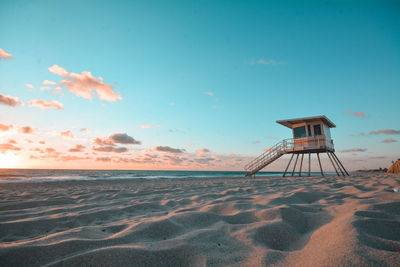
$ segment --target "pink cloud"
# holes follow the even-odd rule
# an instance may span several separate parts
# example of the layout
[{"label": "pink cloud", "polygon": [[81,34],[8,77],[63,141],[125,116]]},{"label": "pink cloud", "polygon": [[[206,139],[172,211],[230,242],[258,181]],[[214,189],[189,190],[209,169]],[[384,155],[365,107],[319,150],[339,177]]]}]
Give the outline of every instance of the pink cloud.
[{"label": "pink cloud", "polygon": [[23,102],[19,101],[18,97],[8,96],[4,95],[0,93],[0,104],[6,105],[9,106],[14,107],[18,105],[23,105]]},{"label": "pink cloud", "polygon": [[6,52],[2,49],[0,47],[0,58],[5,59],[10,59],[14,56],[13,55]]},{"label": "pink cloud", "polygon": [[34,128],[30,126],[22,126],[24,127],[19,127],[19,132],[20,132],[24,134],[33,134],[34,132]]},{"label": "pink cloud", "polygon": [[169,153],[176,154],[180,154],[184,153],[185,150],[183,149],[172,148],[168,146],[156,146],[155,148],[154,146],[152,150],[158,152]]},{"label": "pink cloud", "polygon": [[364,152],[368,150],[366,149],[364,149],[355,147],[355,148],[341,150],[337,151],[341,153],[358,152]]},{"label": "pink cloud", "polygon": [[17,142],[13,139],[9,139],[8,142],[10,144],[17,144]]},{"label": "pink cloud", "polygon": [[199,153],[206,153],[210,152],[210,150],[205,148],[201,148],[196,151]]},{"label": "pink cloud", "polygon": [[38,107],[42,109],[53,108],[58,110],[62,110],[63,108],[63,104],[58,101],[54,100],[48,100],[50,101],[42,100],[31,100],[30,102],[29,100],[29,105],[33,107]]},{"label": "pink cloud", "polygon": [[41,144],[43,144],[47,143],[43,140],[38,142]]},{"label": "pink cloud", "polygon": [[381,142],[384,143],[390,143],[397,142],[397,140],[389,138],[386,139]]},{"label": "pink cloud", "polygon": [[74,138],[74,137],[73,133],[69,130],[61,132],[60,131],[60,135],[64,137]]},{"label": "pink cloud", "polygon": [[350,110],[346,110],[346,113],[350,115],[352,115],[358,117],[366,117],[366,114],[363,112],[355,112]]},{"label": "pink cloud", "polygon": [[214,93],[212,92],[206,92],[204,93],[210,96],[214,96]]},{"label": "pink cloud", "polygon": [[68,151],[71,152],[83,152],[86,147],[82,145],[78,144],[76,146],[69,149]]},{"label": "pink cloud", "polygon": [[26,83],[24,85],[29,88],[32,89],[35,87],[31,84],[27,83]]},{"label": "pink cloud", "polygon": [[400,134],[400,130],[386,129],[381,129],[383,130],[372,131],[371,130],[370,135],[374,135],[383,134],[391,135]]},{"label": "pink cloud", "polygon": [[47,80],[44,80],[42,84],[45,85],[56,85],[56,82]]},{"label": "pink cloud", "polygon": [[102,77],[97,78],[92,76],[91,72],[85,71],[81,73],[75,73],[71,72],[69,73],[63,68],[57,65],[53,65],[52,67],[48,68],[49,71],[66,79],[60,81],[60,84],[68,88],[70,92],[80,97],[91,100],[95,92],[101,101],[102,100],[113,102],[117,100],[122,100],[121,94],[114,92],[113,86],[104,83]]},{"label": "pink cloud", "polygon": [[13,125],[9,125],[1,124],[0,122],[0,131],[7,131],[11,130],[14,126]]},{"label": "pink cloud", "polygon": [[146,124],[148,125],[141,125],[140,128],[144,129],[148,129],[152,127],[152,125],[150,124]]}]

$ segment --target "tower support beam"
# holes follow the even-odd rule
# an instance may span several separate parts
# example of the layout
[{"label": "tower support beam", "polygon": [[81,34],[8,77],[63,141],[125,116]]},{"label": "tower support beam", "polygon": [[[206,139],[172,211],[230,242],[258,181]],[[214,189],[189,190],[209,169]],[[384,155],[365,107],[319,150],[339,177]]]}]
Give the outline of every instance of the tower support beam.
[{"label": "tower support beam", "polygon": [[335,158],[336,158],[340,165],[343,169],[347,175],[348,177],[349,175],[347,171],[344,167],[343,165],[338,158],[334,152],[332,153]]},{"label": "tower support beam", "polygon": [[320,169],[322,176],[324,176],[323,169],[322,171],[322,166],[320,160],[319,153],[317,153],[318,160],[320,168]]},{"label": "tower support beam", "polygon": [[293,153],[286,168],[284,172],[283,177],[285,177],[288,169],[292,160],[294,156],[294,155]]},{"label": "tower support beam", "polygon": [[334,168],[336,173],[337,173],[338,176],[340,176],[339,172],[338,172],[336,167],[332,160],[330,154],[329,156],[329,152],[327,152],[328,158],[329,158],[331,163]]},{"label": "tower support beam", "polygon": [[293,168],[291,176],[294,176],[295,168],[296,168],[299,155],[298,153],[295,161],[295,164]]},{"label": "tower support beam", "polygon": [[304,155],[304,153],[302,153],[302,155],[300,165],[299,176],[301,176],[302,167]]}]

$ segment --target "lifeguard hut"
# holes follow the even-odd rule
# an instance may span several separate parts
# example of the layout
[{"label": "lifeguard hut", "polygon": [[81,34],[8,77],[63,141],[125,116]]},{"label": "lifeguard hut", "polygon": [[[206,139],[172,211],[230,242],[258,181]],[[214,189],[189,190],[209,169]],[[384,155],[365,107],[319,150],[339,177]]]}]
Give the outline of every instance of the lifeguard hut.
[{"label": "lifeguard hut", "polygon": [[299,157],[301,155],[300,165],[298,173],[301,176],[303,165],[304,154],[308,154],[308,176],[310,176],[311,164],[311,154],[316,152],[321,173],[324,176],[319,154],[322,153],[327,153],[328,157],[339,177],[341,172],[342,176],[349,175],[335,153],[333,141],[331,137],[330,129],[337,126],[325,116],[315,116],[313,117],[309,117],[275,121],[293,130],[293,138],[283,140],[267,150],[262,154],[246,165],[245,168],[248,172],[245,176],[252,176],[285,154],[292,154],[288,164],[284,172],[283,177],[285,176],[295,155],[296,157],[291,176],[294,175]]}]

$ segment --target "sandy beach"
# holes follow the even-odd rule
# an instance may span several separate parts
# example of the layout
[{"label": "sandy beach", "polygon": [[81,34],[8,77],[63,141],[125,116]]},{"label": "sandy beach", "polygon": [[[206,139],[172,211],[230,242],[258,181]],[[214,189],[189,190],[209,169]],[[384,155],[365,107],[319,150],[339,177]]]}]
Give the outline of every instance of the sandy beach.
[{"label": "sandy beach", "polygon": [[0,185],[0,261],[3,266],[266,266],[398,266],[400,259],[400,194],[393,191],[400,186],[400,176],[380,173],[352,173],[350,177],[296,177],[185,179],[164,179],[154,180],[136,179],[108,181],[75,181],[32,183],[5,183]]}]

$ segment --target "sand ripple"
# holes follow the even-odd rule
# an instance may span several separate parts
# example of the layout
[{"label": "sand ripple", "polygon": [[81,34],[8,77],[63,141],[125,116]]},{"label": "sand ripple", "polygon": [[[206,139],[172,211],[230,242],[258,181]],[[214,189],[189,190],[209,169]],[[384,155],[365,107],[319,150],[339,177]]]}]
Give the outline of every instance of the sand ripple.
[{"label": "sand ripple", "polygon": [[354,173],[350,178],[328,177],[264,178],[248,179],[242,178],[135,180],[91,181],[3,184],[0,190],[0,261],[2,266],[262,266],[268,265],[281,266],[392,266],[400,262],[400,194],[394,193],[392,188],[400,186],[400,177],[395,175]]}]

